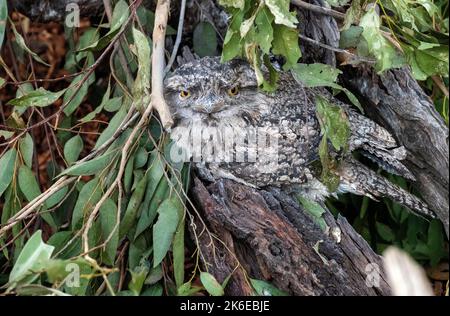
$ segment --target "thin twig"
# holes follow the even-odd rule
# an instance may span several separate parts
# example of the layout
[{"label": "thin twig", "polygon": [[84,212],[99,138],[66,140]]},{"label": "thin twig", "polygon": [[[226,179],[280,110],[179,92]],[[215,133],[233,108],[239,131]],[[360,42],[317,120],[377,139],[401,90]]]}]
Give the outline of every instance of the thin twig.
[{"label": "thin twig", "polygon": [[301,39],[318,46],[332,51],[345,54],[351,56],[356,60],[372,64],[376,63],[376,60],[368,58],[363,57],[352,53],[347,50],[338,48],[325,44],[306,36],[300,34],[297,36]]},{"label": "thin twig", "polygon": [[178,25],[177,34],[175,42],[171,56],[167,65],[164,72],[167,74],[170,70],[175,60],[181,41],[185,14],[186,0],[181,0],[181,5],[179,19]]},{"label": "thin twig", "polygon": [[311,4],[301,0],[291,0],[291,3],[298,7],[317,13],[331,16],[335,18],[340,20],[344,20],[346,15],[338,11],[328,8],[317,5]]}]

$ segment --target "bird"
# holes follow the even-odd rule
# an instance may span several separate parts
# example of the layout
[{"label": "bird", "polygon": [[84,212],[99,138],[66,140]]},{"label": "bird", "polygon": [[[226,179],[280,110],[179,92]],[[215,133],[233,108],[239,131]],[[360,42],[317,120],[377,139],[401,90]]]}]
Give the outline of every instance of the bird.
[{"label": "bird", "polygon": [[[382,198],[389,198],[406,207],[417,215],[427,218],[435,218],[434,214],[422,200],[397,185],[353,157],[356,151],[370,159],[386,171],[414,181],[414,176],[403,163],[407,155],[407,150],[399,144],[387,130],[349,105],[337,99],[324,88],[309,88],[287,71],[280,71],[278,87],[274,92],[263,91],[259,86],[255,71],[246,60],[239,59],[223,62],[218,56],[198,58],[182,64],[166,77],[164,83],[164,96],[174,120],[170,135],[173,144],[170,150],[171,160],[192,162],[201,178],[210,181],[229,179],[254,188],[277,187],[319,202],[342,193],[350,193],[368,197],[376,201]],[[316,100],[320,96],[341,109],[350,131],[345,151],[335,149],[328,141],[326,145],[330,156],[338,162],[332,170],[338,182],[333,189],[321,179],[322,169],[319,149],[323,135]]]}]

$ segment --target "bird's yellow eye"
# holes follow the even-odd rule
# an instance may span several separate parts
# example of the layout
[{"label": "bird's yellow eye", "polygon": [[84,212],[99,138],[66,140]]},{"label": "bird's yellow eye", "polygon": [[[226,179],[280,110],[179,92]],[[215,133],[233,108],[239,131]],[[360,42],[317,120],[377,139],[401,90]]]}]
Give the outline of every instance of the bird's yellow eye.
[{"label": "bird's yellow eye", "polygon": [[190,92],[186,90],[181,90],[180,93],[180,97],[184,99],[189,97],[190,96]]},{"label": "bird's yellow eye", "polygon": [[238,87],[233,87],[228,90],[228,94],[231,96],[235,96],[237,95],[239,91]]}]

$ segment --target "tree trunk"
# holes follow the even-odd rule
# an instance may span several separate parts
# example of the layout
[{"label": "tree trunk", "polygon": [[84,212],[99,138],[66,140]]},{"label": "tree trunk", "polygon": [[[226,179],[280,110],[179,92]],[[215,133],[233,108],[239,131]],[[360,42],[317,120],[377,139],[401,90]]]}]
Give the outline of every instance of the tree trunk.
[{"label": "tree trunk", "polygon": [[[277,190],[268,191],[252,189],[229,180],[219,181],[207,187],[196,177],[191,192],[199,212],[209,231],[205,231],[202,222],[197,218],[195,228],[197,235],[203,231],[199,238],[199,244],[204,260],[204,265],[221,283],[237,268],[226,289],[227,295],[248,295],[252,293],[250,285],[246,282],[245,275],[258,279],[269,280],[278,288],[292,295],[389,295],[389,288],[382,271],[382,258],[376,255],[364,239],[358,235],[344,217],[339,216],[336,220],[328,210],[322,215],[328,227],[325,231],[298,204],[285,194]],[[217,235],[217,239],[211,238],[210,234]]]}]

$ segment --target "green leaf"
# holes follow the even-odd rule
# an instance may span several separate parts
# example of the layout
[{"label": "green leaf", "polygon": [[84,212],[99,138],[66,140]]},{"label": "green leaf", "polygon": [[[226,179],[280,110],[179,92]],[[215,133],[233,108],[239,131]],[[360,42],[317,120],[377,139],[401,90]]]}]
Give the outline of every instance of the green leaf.
[{"label": "green leaf", "polygon": [[213,56],[217,55],[217,38],[215,30],[212,25],[208,22],[201,22],[197,24],[194,30],[193,37],[193,47],[194,51],[198,56],[202,57],[209,56]]},{"label": "green leaf", "polygon": [[388,226],[382,223],[378,222],[376,222],[376,226],[375,224],[378,233],[385,241],[392,242],[395,240],[395,235],[391,228]]},{"label": "green leaf", "polygon": [[214,276],[207,272],[201,272],[200,275],[200,279],[202,283],[202,284],[210,295],[215,296],[222,296],[224,295],[224,291],[220,283],[216,280]]},{"label": "green leaf", "polygon": [[329,65],[325,64],[318,63],[310,64],[305,64],[299,63],[292,67],[292,71],[295,79],[302,84],[307,87],[316,87],[325,86],[334,88],[339,86],[334,82],[336,82],[338,75],[342,73],[340,70]]},{"label": "green leaf", "polygon": [[20,151],[22,155],[24,161],[26,165],[30,168],[32,168],[33,157],[34,151],[34,144],[32,138],[29,133],[26,133],[24,137],[20,140],[19,145]]},{"label": "green leaf", "polygon": [[363,27],[359,26],[352,26],[347,29],[341,32],[340,36],[339,47],[345,49],[350,48],[357,47],[359,42],[360,42],[362,33],[364,29]]},{"label": "green leaf", "polygon": [[141,296],[162,296],[163,292],[163,288],[160,283],[153,285],[150,287],[144,290],[141,294]]},{"label": "green leaf", "polygon": [[67,162],[70,164],[74,163],[78,158],[83,148],[83,142],[82,138],[78,135],[75,136],[68,140],[64,146],[64,156]]},{"label": "green leaf", "polygon": [[29,202],[31,201],[39,195],[41,194],[40,188],[35,176],[29,167],[22,165],[19,169],[18,176],[18,180],[21,191]]},{"label": "green leaf", "polygon": [[135,234],[135,239],[151,225],[156,216],[158,207],[166,197],[166,194],[168,187],[167,181],[162,178],[164,174],[164,163],[157,153],[153,152],[152,159],[149,164],[149,169],[147,172],[147,186],[144,200],[142,204],[142,212],[139,218]]},{"label": "green leaf", "polygon": [[143,108],[147,107],[150,102],[150,93],[149,93],[151,78],[150,80],[151,60],[150,56],[151,54],[150,43],[146,36],[141,32],[135,28],[133,28],[133,36],[136,49],[136,53],[138,61],[138,72],[135,81],[133,85],[133,95],[136,103],[138,107]]},{"label": "green leaf", "polygon": [[11,182],[12,180],[15,168],[15,164],[17,153],[16,149],[12,148],[6,152],[0,159],[0,196],[2,195]]},{"label": "green leaf", "polygon": [[274,25],[274,33],[275,35],[273,41],[273,46],[272,50],[274,54],[285,56],[286,62],[283,68],[287,70],[291,68],[297,64],[297,62],[301,56],[301,53],[298,42],[298,30],[290,28],[284,25]]},{"label": "green leaf", "polygon": [[57,101],[61,96],[65,93],[66,89],[60,90],[62,91],[54,92],[48,91],[41,87],[41,88],[32,91],[20,97],[10,100],[7,104],[20,107],[30,107],[34,106],[39,107],[45,107],[50,105]]},{"label": "green leaf", "polygon": [[180,296],[191,296],[196,293],[204,289],[202,287],[194,286],[191,285],[191,282],[187,282],[178,287],[177,291],[177,295]]},{"label": "green leaf", "polygon": [[289,9],[290,0],[265,0],[265,5],[269,8],[275,19],[275,24],[281,24],[289,28],[295,28],[295,24],[298,23],[295,12],[290,12]]},{"label": "green leaf", "polygon": [[[41,194],[40,188],[35,176],[29,167],[22,165],[19,169],[18,176],[18,180],[19,186],[21,190],[28,202],[30,202],[34,199]],[[57,229],[57,226],[53,218],[50,213],[43,212],[41,215],[44,220],[54,229]],[[42,210],[45,211],[45,206]]]},{"label": "green leaf", "polygon": [[[0,50],[1,48],[3,43],[5,32],[6,25],[8,14],[8,9],[6,0],[0,0]],[[2,86],[0,83],[0,87]]]},{"label": "green leaf", "polygon": [[323,207],[318,203],[301,196],[297,196],[300,202],[306,211],[312,216],[315,221],[320,227],[322,231],[326,231],[327,227],[328,227],[322,215],[326,212],[325,211]]},{"label": "green leaf", "polygon": [[84,175],[94,175],[104,169],[109,165],[116,155],[116,151],[110,151],[112,152],[107,152],[102,155],[91,160],[86,161],[72,166],[63,171],[59,176],[66,175],[73,175],[77,176]]},{"label": "green leaf", "polygon": [[[81,85],[82,80],[84,80],[85,74],[83,73],[74,78],[71,84],[65,92],[63,100],[63,104],[67,104],[63,111],[67,115],[65,116],[70,116],[80,105],[82,103],[88,92],[89,87],[95,80],[95,73],[92,73],[87,80],[86,79]],[[88,68],[93,62],[93,56],[88,63]],[[80,88],[78,88],[80,85],[81,84]]]},{"label": "green leaf", "polygon": [[128,286],[132,293],[138,297],[141,292],[142,288],[144,284],[144,282],[149,271],[148,267],[144,266],[139,266],[134,269],[134,270],[130,271],[132,278]]},{"label": "green leaf", "polygon": [[110,235],[112,236],[104,248],[102,255],[102,262],[108,265],[113,266],[119,242],[119,231],[117,213],[117,206],[112,199],[107,199],[102,205],[100,209],[100,217],[101,225],[102,241],[105,242]]},{"label": "green leaf", "polygon": [[268,7],[263,7],[256,16],[255,21],[256,26],[255,39],[264,54],[270,54],[270,50],[274,36],[273,32],[272,23],[274,18],[267,8]]},{"label": "green leaf", "polygon": [[125,117],[126,117],[127,113],[126,109],[122,108],[113,116],[113,117],[106,128],[105,129],[101,134],[98,139],[94,147],[94,149],[96,149],[102,145],[104,143],[111,137],[112,137],[121,124]]},{"label": "green leaf", "polygon": [[185,244],[184,240],[185,224],[185,210],[183,205],[179,199],[177,199],[178,207],[178,217],[181,219],[175,232],[173,243],[173,265],[175,281],[177,287],[180,287],[184,283],[185,265]]},{"label": "green leaf", "polygon": [[287,296],[289,295],[285,292],[280,290],[271,284],[266,281],[254,279],[250,279],[251,284],[255,291],[257,295],[262,296]]},{"label": "green leaf", "polygon": [[0,137],[2,137],[6,140],[10,138],[14,135],[14,132],[13,131],[1,130],[0,131]]},{"label": "green leaf", "polygon": [[375,68],[378,72],[397,67],[401,67],[404,63],[404,59],[396,50],[393,46],[382,34],[380,28],[381,24],[381,20],[376,11],[375,10],[375,6],[372,6],[361,19],[359,26],[364,28],[362,35],[366,41],[369,52],[377,61]]},{"label": "green leaf", "polygon": [[148,158],[148,154],[145,148],[143,147],[139,147],[136,152],[136,153],[134,161],[134,165],[136,169],[142,168],[147,162]]},{"label": "green leaf", "polygon": [[123,218],[120,224],[119,239],[122,239],[128,232],[136,221],[137,216],[142,200],[144,196],[147,183],[147,177],[144,176],[139,182],[136,188],[131,197],[126,210]]},{"label": "green leaf", "polygon": [[41,230],[37,230],[29,239],[22,250],[9,275],[9,284],[12,285],[16,283],[28,284],[34,281],[39,275],[39,270],[43,268],[45,264],[50,258],[53,251],[54,247],[44,243],[41,236]]},{"label": "green leaf", "polygon": [[18,33],[15,27],[15,25],[14,23],[10,23],[12,29],[15,37],[16,43],[24,50],[31,55],[32,58],[43,65],[50,66],[50,65],[45,62],[35,53],[28,48],[22,35]]},{"label": "green leaf", "polygon": [[109,112],[114,112],[118,110],[119,110],[123,103],[123,98],[121,97],[116,97],[109,99],[104,105],[104,109]]},{"label": "green leaf", "polygon": [[345,149],[348,143],[348,139],[350,135],[350,129],[347,115],[343,109],[337,106],[332,104],[326,99],[320,96],[316,96],[316,108],[322,130],[327,137],[331,142],[333,146],[336,150]]},{"label": "green leaf", "polygon": [[66,186],[62,188],[54,193],[46,200],[45,205],[46,209],[51,208],[57,204],[60,203],[67,193],[68,191],[68,187]]},{"label": "green leaf", "polygon": [[99,51],[106,47],[120,30],[121,27],[128,18],[130,13],[128,4],[124,0],[120,0],[114,8],[112,17],[111,26],[109,32],[104,36],[90,45],[79,50],[80,52],[89,51]]},{"label": "green leaf", "polygon": [[99,182],[98,178],[94,178],[83,186],[79,194],[78,199],[75,205],[72,216],[72,230],[75,231],[81,227],[82,221],[86,214],[92,210],[100,199],[102,192]]},{"label": "green leaf", "polygon": [[153,228],[154,257],[153,267],[159,265],[166,255],[166,254],[169,249],[173,239],[174,234],[177,228],[179,220],[179,213],[176,202],[172,199],[167,199],[160,205],[157,211],[159,214],[158,219]]},{"label": "green leaf", "polygon": [[221,61],[224,62],[228,61],[241,54],[241,50],[242,50],[241,46],[240,27],[242,23],[244,18],[245,10],[236,10],[238,11],[233,11],[232,18],[231,22],[229,26],[224,40],[222,52]]}]

